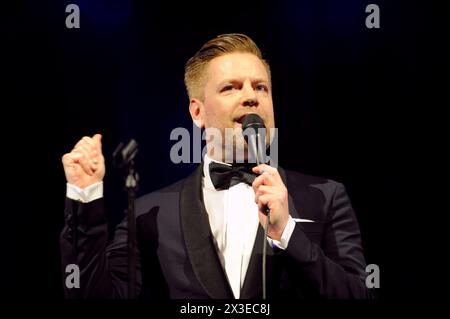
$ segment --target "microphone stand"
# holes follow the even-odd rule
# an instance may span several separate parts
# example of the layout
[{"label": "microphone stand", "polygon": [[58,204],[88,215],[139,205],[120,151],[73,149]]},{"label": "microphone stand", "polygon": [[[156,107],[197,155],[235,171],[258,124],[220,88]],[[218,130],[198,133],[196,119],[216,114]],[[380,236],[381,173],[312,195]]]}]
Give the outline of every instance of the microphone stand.
[{"label": "microphone stand", "polygon": [[270,210],[266,205],[265,209],[266,215],[267,216],[265,225],[264,226],[264,232],[263,253],[262,268],[263,296],[263,300],[266,300],[266,269],[267,249],[267,238],[268,226],[270,222]]},{"label": "microphone stand", "polygon": [[[266,216],[266,221],[264,227],[263,251],[262,256],[262,297],[265,301],[267,297],[266,290],[266,270],[267,248],[267,240],[268,226],[270,223],[270,210],[267,204],[264,208]],[[255,152],[256,162],[258,166],[262,163],[266,163],[261,152],[264,148],[260,147],[261,139],[260,134],[255,134],[256,144],[258,146],[257,150],[261,150]]]},{"label": "microphone stand", "polygon": [[125,185],[127,191],[128,203],[127,215],[128,221],[128,234],[127,238],[128,252],[128,299],[136,299],[136,230],[135,207],[135,201],[137,188],[138,178],[138,174],[135,169],[133,160],[132,159],[126,169],[127,175]]},{"label": "microphone stand", "polygon": [[[251,134],[248,137],[248,143],[251,154],[255,155],[256,163],[258,166],[262,163],[266,163],[264,155],[262,152],[265,148],[263,146],[262,142],[265,141],[265,135],[261,135],[255,128],[255,134]],[[270,210],[267,205],[264,208],[266,216],[267,216],[265,225],[264,226],[263,253],[262,251],[262,297],[265,301],[266,297],[266,270],[267,248],[267,240],[268,226],[270,223]]]},{"label": "microphone stand", "polygon": [[136,286],[136,255],[137,257],[136,248],[136,230],[135,207],[135,201],[138,184],[139,176],[135,168],[134,159],[138,151],[138,147],[137,142],[132,138],[125,147],[121,142],[113,153],[113,162],[118,168],[122,168],[126,171],[125,186],[128,200],[127,217],[128,234],[127,238],[128,258],[128,299],[135,299],[137,295]]}]

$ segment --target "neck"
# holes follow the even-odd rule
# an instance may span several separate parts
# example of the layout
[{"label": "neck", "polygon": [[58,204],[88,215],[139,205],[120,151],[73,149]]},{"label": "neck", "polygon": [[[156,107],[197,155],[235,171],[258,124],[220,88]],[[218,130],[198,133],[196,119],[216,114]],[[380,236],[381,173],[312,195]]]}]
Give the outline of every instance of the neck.
[{"label": "neck", "polygon": [[217,146],[209,144],[207,144],[207,154],[209,158],[219,162],[228,163],[232,164],[233,163],[240,162],[238,163],[247,162],[248,160],[248,151],[246,146],[244,150],[238,150],[237,152],[235,147],[234,146],[232,150],[228,149],[227,150],[223,148],[219,152],[215,151],[216,147]]}]

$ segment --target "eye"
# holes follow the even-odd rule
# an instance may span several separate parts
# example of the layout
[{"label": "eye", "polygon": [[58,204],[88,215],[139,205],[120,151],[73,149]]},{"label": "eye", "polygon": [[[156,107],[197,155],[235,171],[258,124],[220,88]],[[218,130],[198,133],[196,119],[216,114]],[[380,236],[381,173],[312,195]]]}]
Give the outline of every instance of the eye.
[{"label": "eye", "polygon": [[232,90],[234,88],[233,85],[228,85],[224,86],[221,90],[221,92],[228,91]]},{"label": "eye", "polygon": [[268,88],[267,85],[262,84],[258,84],[256,87],[256,90],[259,91],[268,92]]}]

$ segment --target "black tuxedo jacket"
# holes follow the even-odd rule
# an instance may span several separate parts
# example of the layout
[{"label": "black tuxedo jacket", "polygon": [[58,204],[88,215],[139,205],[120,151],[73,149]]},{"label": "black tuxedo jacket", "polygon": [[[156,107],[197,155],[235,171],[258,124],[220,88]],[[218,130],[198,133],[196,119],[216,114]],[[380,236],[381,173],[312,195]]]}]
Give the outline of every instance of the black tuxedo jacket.
[{"label": "black tuxedo jacket", "polygon": [[[308,219],[315,222],[297,223],[286,250],[272,249],[268,244],[267,269],[267,294],[269,298],[367,298],[372,295],[365,285],[365,265],[359,228],[350,202],[343,185],[329,180],[309,176],[278,168],[288,190],[290,215],[294,218]],[[138,285],[140,298],[213,298],[228,299],[234,297],[217,254],[202,197],[202,164],[190,176],[168,187],[141,197],[136,203],[138,258]],[[127,226],[126,221],[117,226],[112,240],[108,241],[108,230],[102,198],[86,204],[66,199],[65,216],[65,225],[60,238],[63,271],[68,264],[77,264],[80,269],[80,288],[64,289],[68,298],[126,298],[127,286]],[[263,229],[259,225],[245,280],[241,292],[241,298],[262,298],[262,261]]]}]

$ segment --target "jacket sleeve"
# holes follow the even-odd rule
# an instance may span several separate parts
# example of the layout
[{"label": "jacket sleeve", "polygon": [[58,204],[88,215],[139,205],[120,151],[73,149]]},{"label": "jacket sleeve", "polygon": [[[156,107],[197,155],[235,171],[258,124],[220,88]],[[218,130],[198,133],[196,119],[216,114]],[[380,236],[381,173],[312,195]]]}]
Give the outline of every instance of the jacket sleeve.
[{"label": "jacket sleeve", "polygon": [[[125,221],[117,226],[112,242],[108,242],[108,227],[105,215],[103,198],[87,203],[83,203],[66,198],[65,209],[65,224],[60,236],[60,243],[64,291],[67,298],[126,298],[127,288],[127,228]],[[68,275],[65,268],[70,264],[78,266],[80,275],[78,288],[67,285]],[[137,280],[138,291],[140,287],[140,263],[138,254],[137,263],[138,271]]]},{"label": "jacket sleeve", "polygon": [[288,258],[293,266],[290,270],[296,274],[292,277],[296,278],[296,285],[301,285],[308,295],[315,297],[340,299],[345,298],[373,298],[372,290],[365,287],[365,264],[359,227],[348,196],[342,184],[335,183],[336,186],[329,204],[321,245],[310,240],[305,233],[301,224],[297,223],[286,250]]}]

